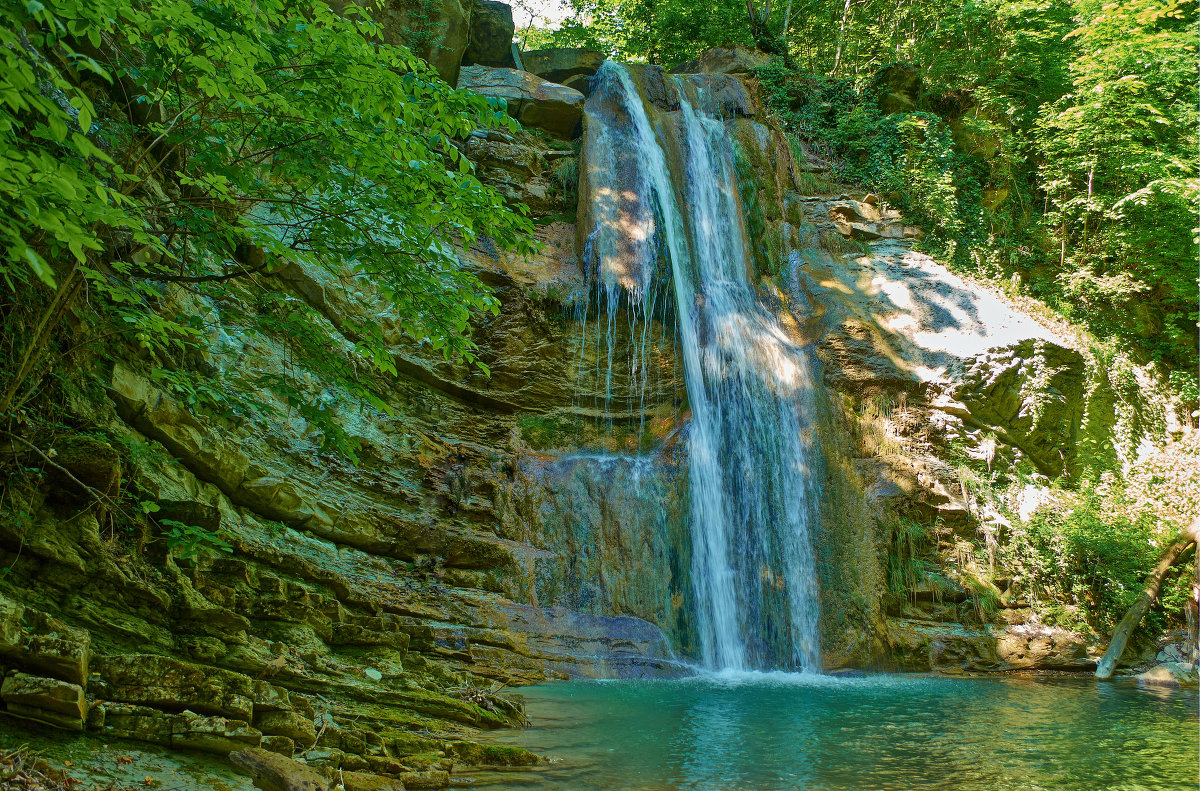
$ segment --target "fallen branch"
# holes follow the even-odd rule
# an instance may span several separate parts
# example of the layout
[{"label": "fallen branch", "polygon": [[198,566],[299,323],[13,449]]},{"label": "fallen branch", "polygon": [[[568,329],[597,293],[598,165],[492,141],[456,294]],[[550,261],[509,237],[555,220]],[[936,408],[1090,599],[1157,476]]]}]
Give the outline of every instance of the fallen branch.
[{"label": "fallen branch", "polygon": [[1114,630],[1108,648],[1096,668],[1095,675],[1097,679],[1107,679],[1111,678],[1128,642],[1130,635],[1141,619],[1157,599],[1163,580],[1170,568],[1183,559],[1188,548],[1197,543],[1197,539],[1200,534],[1200,516],[1187,529],[1180,533],[1164,551],[1155,567],[1145,581],[1143,589],[1139,597],[1126,613]]}]

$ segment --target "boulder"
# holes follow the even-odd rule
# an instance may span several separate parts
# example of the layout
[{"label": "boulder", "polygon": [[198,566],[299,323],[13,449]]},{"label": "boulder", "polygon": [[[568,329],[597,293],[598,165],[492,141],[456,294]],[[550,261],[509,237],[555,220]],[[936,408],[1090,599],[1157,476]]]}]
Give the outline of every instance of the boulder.
[{"label": "boulder", "polygon": [[255,785],[266,791],[327,791],[331,783],[315,770],[299,762],[265,750],[254,748],[246,748],[230,752],[229,759],[237,770],[253,778]]},{"label": "boulder", "polygon": [[578,75],[569,77],[562,81],[562,84],[567,87],[580,92],[586,97],[590,95],[591,89],[592,75]]},{"label": "boulder", "polygon": [[915,238],[921,234],[918,228],[904,224],[898,212],[891,210],[880,211],[877,198],[869,194],[863,201],[846,198],[828,203],[828,214],[836,230],[843,235],[852,238],[866,240]]},{"label": "boulder", "polygon": [[9,714],[46,723],[55,727],[83,732],[88,710],[82,686],[58,680],[34,676],[17,672],[6,677],[0,690],[0,696]]},{"label": "boulder", "polygon": [[50,676],[81,685],[86,683],[91,645],[90,633],[86,630],[69,626],[61,621],[0,595],[0,657],[22,669],[37,675]]},{"label": "boulder", "polygon": [[886,114],[908,112],[915,110],[921,95],[922,85],[922,76],[917,66],[910,64],[892,64],[878,72],[874,80],[874,85],[877,92],[880,110]]},{"label": "boulder", "polygon": [[[646,101],[662,110],[674,111],[680,108],[678,87],[673,79],[669,77],[662,67],[654,64],[627,64],[626,68],[635,82],[641,89]],[[607,95],[615,97],[619,96],[620,91],[609,91]]]},{"label": "boulder", "polygon": [[473,766],[535,766],[543,763],[543,759],[526,749],[514,746],[490,744],[464,741],[450,743],[450,750],[456,761]]},{"label": "boulder", "polygon": [[1166,686],[1196,687],[1200,681],[1195,664],[1183,662],[1163,662],[1136,676],[1139,684],[1146,684]]},{"label": "boulder", "polygon": [[504,99],[509,113],[524,125],[542,130],[554,136],[566,139],[574,137],[582,115],[584,97],[580,92],[542,79],[533,74],[514,69],[471,66],[461,70],[457,87],[471,90],[483,96]]},{"label": "boulder", "polygon": [[1082,355],[1075,350],[1041,339],[1027,339],[1014,344],[993,349],[962,365],[953,382],[932,402],[936,408],[960,418],[969,425],[994,431],[1004,443],[1021,449],[1042,472],[1051,477],[1075,473],[1077,465],[1077,446],[1086,392],[1086,366]]},{"label": "boulder", "polygon": [[734,75],[721,73],[684,75],[679,79],[695,84],[700,89],[690,93],[689,98],[693,105],[711,115],[722,118],[751,117],[757,114],[756,103],[741,79]]},{"label": "boulder", "polygon": [[671,71],[675,74],[706,73],[749,74],[756,69],[769,64],[772,59],[770,55],[743,45],[735,45],[731,47],[715,47],[704,51],[695,59],[675,66]]},{"label": "boulder", "polygon": [[469,42],[462,60],[463,66],[476,65],[511,68],[515,66],[512,54],[512,45],[515,28],[511,6],[498,0],[473,0],[472,13]]},{"label": "boulder", "polygon": [[[428,62],[447,83],[456,85],[460,66],[469,41],[471,21],[471,0],[405,0],[368,0],[365,5],[378,25],[381,39],[389,44],[406,46],[415,54]],[[346,3],[338,2],[335,7]]]},{"label": "boulder", "polygon": [[568,80],[579,77],[588,78],[595,74],[605,60],[605,56],[599,51],[582,48],[553,48],[549,49],[533,50],[522,53],[522,60],[525,70],[551,82],[565,84]]},{"label": "boulder", "polygon": [[855,222],[877,222],[882,218],[876,202],[858,201],[851,199],[843,199],[829,204],[829,215],[835,222],[839,220]]}]

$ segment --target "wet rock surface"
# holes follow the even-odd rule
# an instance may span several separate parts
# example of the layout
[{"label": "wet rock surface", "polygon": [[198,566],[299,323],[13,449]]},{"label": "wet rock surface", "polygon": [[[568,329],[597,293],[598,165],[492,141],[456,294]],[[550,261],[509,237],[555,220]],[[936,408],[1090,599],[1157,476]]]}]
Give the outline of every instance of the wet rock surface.
[{"label": "wet rock surface", "polygon": [[1140,684],[1185,687],[1195,687],[1200,686],[1200,677],[1194,664],[1182,662],[1163,662],[1137,675],[1137,679]]}]

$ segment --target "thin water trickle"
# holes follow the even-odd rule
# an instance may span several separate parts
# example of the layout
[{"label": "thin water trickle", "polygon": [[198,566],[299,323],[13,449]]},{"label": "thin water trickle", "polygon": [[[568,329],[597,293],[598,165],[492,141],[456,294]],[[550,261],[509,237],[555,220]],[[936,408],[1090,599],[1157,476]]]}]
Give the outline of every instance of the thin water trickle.
[{"label": "thin water trickle", "polygon": [[[663,258],[674,296],[675,318],[691,416],[687,432],[692,544],[692,581],[703,665],[716,669],[819,669],[817,584],[811,536],[815,498],[814,452],[805,440],[810,383],[805,353],[790,342],[771,313],[758,301],[751,279],[751,260],[737,191],[732,142],[724,123],[710,113],[702,80],[674,80],[681,109],[668,115],[649,110],[627,68],[608,62],[597,75],[588,107],[587,161],[605,166],[588,168],[596,200],[587,254],[610,311],[619,298],[634,307],[655,291],[653,282]],[[620,156],[633,164],[619,168]]]}]

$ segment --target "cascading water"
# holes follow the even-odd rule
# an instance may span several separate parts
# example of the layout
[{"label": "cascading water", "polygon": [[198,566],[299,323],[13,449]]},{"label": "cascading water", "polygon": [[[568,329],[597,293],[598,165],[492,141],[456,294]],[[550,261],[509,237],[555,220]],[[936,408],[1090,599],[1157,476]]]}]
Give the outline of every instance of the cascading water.
[{"label": "cascading water", "polygon": [[668,88],[678,96],[678,111],[666,113],[647,106],[626,67],[606,62],[594,80],[589,102],[586,153],[594,204],[587,252],[610,307],[623,293],[629,304],[641,304],[654,290],[655,277],[669,274],[691,418],[688,430],[689,487],[691,500],[692,580],[703,664],[710,669],[819,669],[817,582],[810,536],[815,495],[805,417],[809,380],[805,354],[791,343],[774,318],[756,297],[734,165],[734,145],[724,122],[715,117],[703,77],[674,77]]},{"label": "cascading water", "polygon": [[[580,376],[593,375],[596,380],[590,384],[597,410],[610,420],[615,411],[635,412],[644,421],[645,394],[651,380],[651,345],[665,341],[653,333],[660,295],[653,265],[658,253],[653,205],[640,197],[651,194],[651,187],[643,171],[621,172],[617,167],[621,152],[640,147],[635,130],[620,122],[598,124],[586,138],[584,161],[609,163],[612,167],[601,168],[591,175],[594,198],[588,208],[595,229],[588,237],[583,257],[586,278],[592,285],[592,295],[578,305],[577,319],[581,326]],[[613,392],[614,367],[625,364],[629,389],[626,411]],[[590,352],[595,357],[595,367],[590,373],[585,362]],[[617,336],[617,329],[627,329],[627,343],[623,345]],[[588,323],[594,318],[596,329],[589,340]],[[594,303],[595,314],[589,314]]]}]

